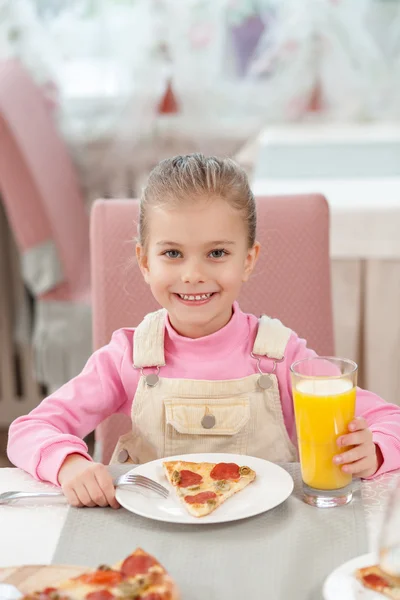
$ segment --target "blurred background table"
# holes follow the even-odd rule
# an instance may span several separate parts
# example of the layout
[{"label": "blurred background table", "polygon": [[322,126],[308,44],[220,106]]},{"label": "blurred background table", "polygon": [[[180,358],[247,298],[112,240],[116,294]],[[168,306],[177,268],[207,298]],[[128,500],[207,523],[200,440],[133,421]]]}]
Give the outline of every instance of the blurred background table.
[{"label": "blurred background table", "polygon": [[336,353],[354,360],[360,365],[360,384],[379,394],[388,401],[400,404],[400,373],[398,366],[400,345],[400,125],[337,125],[321,126],[303,125],[269,128],[259,136],[253,178],[253,190],[256,195],[319,192],[326,196],[329,203],[331,216],[331,236],[332,280]]}]

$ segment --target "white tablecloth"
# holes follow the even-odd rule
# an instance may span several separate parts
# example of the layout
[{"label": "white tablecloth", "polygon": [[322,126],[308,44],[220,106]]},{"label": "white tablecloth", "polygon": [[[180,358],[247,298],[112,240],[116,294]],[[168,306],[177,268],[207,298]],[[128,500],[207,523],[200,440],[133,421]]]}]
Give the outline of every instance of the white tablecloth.
[{"label": "white tablecloth", "polygon": [[330,251],[333,259],[345,259],[400,260],[400,177],[396,178],[329,179],[317,178],[288,180],[280,179],[256,179],[253,184],[253,190],[256,195],[323,193],[329,201],[331,221]]},{"label": "white tablecloth", "polygon": [[[53,499],[51,503],[47,500],[26,500],[10,505],[0,505],[0,567],[12,566],[26,564],[47,564],[51,562],[67,513],[67,506],[65,499]],[[386,474],[374,480],[361,483],[362,498],[365,505],[370,548],[373,552],[376,548],[379,530],[388,492],[394,478],[393,474]],[[18,490],[31,491],[53,489],[51,485],[38,482],[19,469],[1,468],[0,473],[0,492],[11,490]]]},{"label": "white tablecloth", "polygon": [[353,359],[359,364],[360,384],[383,397],[387,401],[400,404],[400,371],[397,364],[400,350],[400,127],[375,126],[319,127],[315,126],[273,128],[260,135],[252,189],[256,195],[318,193],[325,195],[329,202],[331,218],[330,248],[332,260],[332,280],[336,354]]}]

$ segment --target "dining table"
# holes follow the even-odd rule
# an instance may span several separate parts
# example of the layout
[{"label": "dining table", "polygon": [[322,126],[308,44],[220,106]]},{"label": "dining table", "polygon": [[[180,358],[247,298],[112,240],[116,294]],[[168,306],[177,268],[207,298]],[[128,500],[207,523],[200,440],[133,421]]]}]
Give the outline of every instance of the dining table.
[{"label": "dining table", "polygon": [[[378,546],[380,530],[388,497],[394,483],[400,475],[400,470],[385,474],[369,480],[354,480],[353,506],[319,509],[306,505],[299,494],[301,483],[299,464],[284,465],[294,477],[295,485],[293,493],[281,506],[268,511],[268,521],[262,516],[245,519],[240,522],[205,527],[188,525],[163,524],[133,515],[124,508],[118,510],[94,508],[77,509],[69,507],[64,497],[22,500],[0,506],[0,582],[10,567],[22,565],[42,565],[59,564],[59,559],[68,556],[68,564],[86,564],[90,567],[95,567],[99,559],[111,553],[113,543],[120,547],[114,553],[123,552],[125,548],[145,545],[151,551],[156,547],[159,554],[165,552],[160,560],[175,564],[174,574],[176,579],[180,579],[180,570],[197,564],[197,554],[193,550],[198,544],[197,551],[212,544],[217,555],[226,549],[228,544],[239,543],[256,548],[263,547],[264,541],[269,535],[275,535],[274,544],[279,544],[279,540],[290,540],[293,547],[295,565],[302,560],[296,548],[296,537],[304,537],[312,527],[315,545],[321,545],[321,540],[326,540],[325,554],[335,553],[334,566],[353,558],[354,553],[360,554],[361,542],[357,545],[357,540],[334,540],[358,519],[360,523],[351,536],[364,535],[357,530],[366,529],[365,551],[375,552]],[[11,490],[32,491],[52,491],[55,486],[37,480],[19,468],[0,468],[0,493]],[[296,532],[294,523],[304,518],[301,511],[310,519],[303,529]],[[322,598],[319,583],[317,592],[298,594],[298,598]],[[112,475],[125,473],[130,467],[123,465],[114,465]],[[237,569],[247,558],[239,554],[234,560],[238,561]],[[178,560],[176,565],[167,547],[173,548]],[[80,534],[85,539],[81,553],[78,539]],[[290,520],[293,533],[285,531],[286,525]],[[132,538],[122,543],[123,532]],[[214,596],[208,591],[208,598],[220,598],[220,592]],[[230,556],[229,569],[236,569]],[[131,520],[136,524],[134,529],[129,529]],[[183,595],[183,599],[189,600],[190,595]],[[264,597],[255,593],[252,598]],[[277,594],[276,600],[285,596]],[[192,595],[193,599],[202,595]]]}]

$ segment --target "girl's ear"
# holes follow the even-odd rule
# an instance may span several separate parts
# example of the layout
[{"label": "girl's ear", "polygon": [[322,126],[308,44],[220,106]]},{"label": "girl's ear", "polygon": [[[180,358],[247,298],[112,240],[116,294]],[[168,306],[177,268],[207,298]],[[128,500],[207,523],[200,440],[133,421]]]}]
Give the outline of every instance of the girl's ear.
[{"label": "girl's ear", "polygon": [[149,283],[149,275],[148,258],[143,247],[138,242],[136,245],[136,256],[138,264],[143,276],[146,283]]},{"label": "girl's ear", "polygon": [[259,242],[255,242],[252,248],[249,249],[245,261],[244,270],[242,280],[244,282],[248,280],[255,267],[259,254],[261,246]]}]

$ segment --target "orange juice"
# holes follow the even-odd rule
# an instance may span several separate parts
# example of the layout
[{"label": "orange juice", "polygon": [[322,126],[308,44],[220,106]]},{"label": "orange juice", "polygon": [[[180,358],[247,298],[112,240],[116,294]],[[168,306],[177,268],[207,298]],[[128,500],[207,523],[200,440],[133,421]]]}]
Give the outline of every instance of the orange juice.
[{"label": "orange juice", "polygon": [[298,381],[293,388],[295,415],[300,457],[303,482],[313,488],[324,490],[333,490],[343,488],[351,482],[352,476],[343,472],[339,466],[333,463],[333,457],[342,452],[347,451],[345,447],[339,449],[337,445],[337,438],[348,431],[348,426],[355,413],[356,389],[350,379],[318,378]]}]

